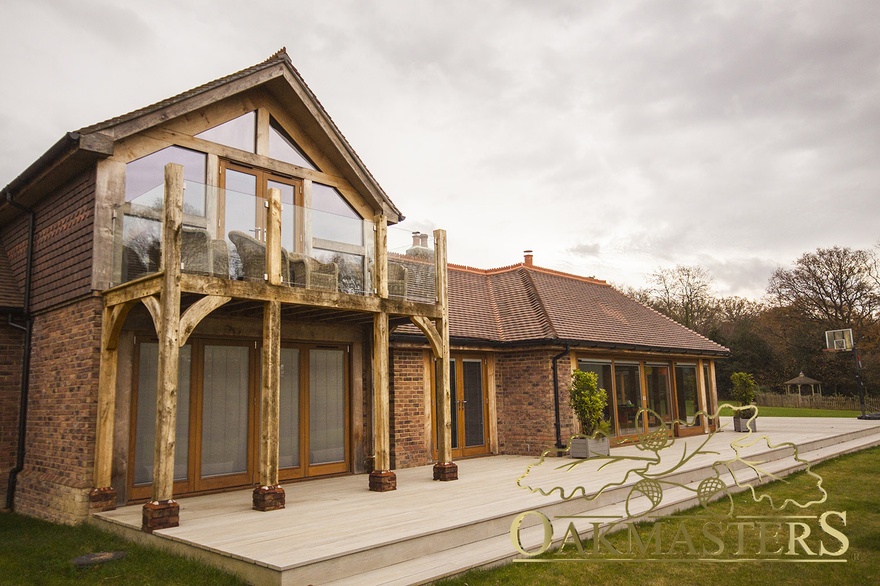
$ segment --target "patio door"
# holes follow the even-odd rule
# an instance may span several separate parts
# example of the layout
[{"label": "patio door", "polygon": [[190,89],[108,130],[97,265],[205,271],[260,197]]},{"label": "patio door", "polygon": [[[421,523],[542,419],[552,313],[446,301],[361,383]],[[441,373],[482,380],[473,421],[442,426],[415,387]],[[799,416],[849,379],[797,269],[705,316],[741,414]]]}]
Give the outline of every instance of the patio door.
[{"label": "patio door", "polygon": [[456,357],[450,360],[450,379],[452,426],[452,446],[454,458],[488,453],[489,449],[487,433],[487,391],[485,361],[479,357]]},{"label": "patio door", "polygon": [[648,431],[658,430],[663,422],[667,427],[671,427],[673,413],[672,408],[670,377],[670,368],[668,364],[653,364],[647,363],[645,367],[645,372],[647,403],[647,408],[651,410],[648,414]]},{"label": "patio door", "polygon": [[[175,460],[175,496],[251,485],[257,482],[259,443],[260,348],[255,340],[216,340],[193,339],[181,349],[180,358]],[[349,390],[348,351],[345,346],[322,346],[311,344],[286,344],[281,350],[281,380],[279,446],[279,476],[281,480],[349,472]],[[150,498],[153,473],[158,345],[154,340],[137,343],[132,402],[131,446],[129,453],[129,500]]]}]

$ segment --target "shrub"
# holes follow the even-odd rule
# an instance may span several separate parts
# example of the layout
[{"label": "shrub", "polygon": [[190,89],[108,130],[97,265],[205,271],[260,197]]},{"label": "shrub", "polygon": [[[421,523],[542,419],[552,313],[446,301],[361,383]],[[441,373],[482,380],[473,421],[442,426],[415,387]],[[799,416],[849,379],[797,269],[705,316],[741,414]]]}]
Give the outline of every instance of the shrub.
[{"label": "shrub", "polygon": [[598,387],[598,377],[596,373],[575,370],[572,375],[571,385],[569,390],[571,406],[581,425],[581,433],[588,436],[592,436],[597,432],[603,435],[609,435],[610,425],[604,418],[604,413],[608,400],[607,391]]},{"label": "shrub", "polygon": [[[733,386],[732,392],[734,400],[738,401],[741,406],[748,406],[753,404],[755,400],[757,385],[751,374],[743,372],[733,372],[730,378]],[[751,417],[751,410],[742,410],[738,412],[737,416],[742,417]]]}]

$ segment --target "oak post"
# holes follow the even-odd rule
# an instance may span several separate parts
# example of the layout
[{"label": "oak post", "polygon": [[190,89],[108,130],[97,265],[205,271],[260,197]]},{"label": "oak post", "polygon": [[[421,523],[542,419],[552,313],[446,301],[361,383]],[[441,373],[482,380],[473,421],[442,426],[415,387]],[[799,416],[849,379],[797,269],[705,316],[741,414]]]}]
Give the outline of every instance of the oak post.
[{"label": "oak post", "polygon": [[268,191],[266,226],[266,272],[269,284],[276,285],[281,284],[282,274],[281,264],[282,260],[281,253],[281,194],[279,189],[271,187]]},{"label": "oak post", "polygon": [[387,237],[387,217],[378,213],[375,217],[375,258],[374,269],[375,281],[374,286],[378,296],[383,299],[388,298],[388,281],[387,276],[388,272]]},{"label": "oak post", "polygon": [[183,167],[170,162],[165,168],[165,188],[161,262],[163,273],[160,300],[161,317],[158,338],[159,351],[158,356],[156,429],[152,493],[151,502],[143,506],[142,529],[148,532],[158,529],[177,526],[179,522],[179,506],[173,499],[176,423],[178,391],[181,253],[181,243],[184,176]]},{"label": "oak post", "polygon": [[386,311],[374,315],[373,325],[372,364],[373,396],[373,430],[375,461],[374,471],[370,473],[369,486],[371,491],[384,492],[396,489],[396,476],[390,469],[390,408],[389,385],[389,319]]},{"label": "oak post", "polygon": [[436,302],[441,308],[441,316],[437,321],[441,344],[441,353],[437,356],[436,381],[437,394],[441,397],[441,408],[438,413],[438,428],[439,432],[438,461],[434,467],[434,479],[444,481],[458,479],[457,465],[452,462],[452,440],[451,436],[452,424],[452,414],[449,369],[450,356],[449,341],[448,275],[447,268],[447,247],[445,230],[439,229],[434,231]]},{"label": "oak post", "polygon": [[[278,485],[279,449],[280,366],[281,303],[277,301],[266,301],[264,305],[261,390],[261,426],[259,454],[259,486],[253,490],[253,509],[261,511],[271,511],[285,508],[285,491]],[[268,191],[266,226],[266,273],[269,285],[278,285],[282,284],[281,255],[281,195],[278,189],[271,187]]]},{"label": "oak post", "polygon": [[[704,370],[704,363],[702,359],[698,359],[696,367],[697,371],[697,389],[699,405],[697,410],[703,410],[710,416],[713,414],[709,412],[709,406],[707,389]],[[703,417],[701,424],[703,433],[708,433],[709,429],[709,424],[708,417]]]},{"label": "oak post", "polygon": [[113,431],[115,415],[116,384],[118,365],[118,352],[117,347],[119,328],[132,304],[104,307],[102,318],[101,353],[99,371],[94,480],[94,488],[89,495],[90,511],[103,511],[115,509],[116,492],[111,486],[112,477]]}]

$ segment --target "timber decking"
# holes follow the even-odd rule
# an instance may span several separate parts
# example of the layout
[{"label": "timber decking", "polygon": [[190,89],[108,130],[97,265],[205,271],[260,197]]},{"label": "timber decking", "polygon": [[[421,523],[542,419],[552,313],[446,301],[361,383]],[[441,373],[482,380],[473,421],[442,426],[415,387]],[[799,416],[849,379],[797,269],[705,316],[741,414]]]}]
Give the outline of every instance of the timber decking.
[{"label": "timber decking", "polygon": [[[101,525],[112,527],[132,538],[197,557],[233,571],[258,584],[416,584],[461,572],[471,567],[502,563],[516,556],[509,537],[510,524],[518,513],[538,509],[549,517],[587,512],[594,515],[620,514],[632,479],[624,489],[608,491],[594,502],[545,497],[517,487],[517,481],[536,458],[499,456],[458,461],[460,480],[453,482],[432,482],[431,467],[397,470],[398,490],[385,493],[368,492],[363,475],[286,484],[287,508],[269,513],[251,510],[251,490],[180,499],[180,526],[148,535],[140,531],[141,506],[132,506],[96,515]],[[825,418],[805,419],[759,417],[757,438],[766,434],[774,444],[791,442],[799,446],[800,457],[812,463],[880,443],[880,422]],[[731,456],[730,442],[747,437],[730,431],[729,425],[711,439],[706,448],[718,451],[720,455],[697,456],[676,479],[684,484],[695,481],[713,461]],[[750,453],[761,453],[768,471],[782,476],[803,466],[762,444]],[[695,504],[694,492],[680,489],[666,491],[659,512],[669,513]],[[551,470],[571,460],[549,458],[545,468],[534,468],[523,484],[544,477],[551,483],[567,477]],[[540,542],[539,526],[522,530],[522,540],[527,548]],[[706,436],[675,440],[692,451]],[[612,455],[637,454],[638,450],[633,446],[613,449]],[[597,474],[597,487],[609,480],[614,470]]]}]

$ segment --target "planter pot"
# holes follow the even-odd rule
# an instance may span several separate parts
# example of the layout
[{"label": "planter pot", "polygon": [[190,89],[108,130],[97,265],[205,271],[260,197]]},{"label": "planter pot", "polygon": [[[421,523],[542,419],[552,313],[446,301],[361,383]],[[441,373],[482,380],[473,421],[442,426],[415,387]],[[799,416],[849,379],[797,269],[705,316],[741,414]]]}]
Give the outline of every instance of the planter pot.
[{"label": "planter pot", "polygon": [[610,455],[610,440],[607,438],[594,439],[590,438],[574,438],[571,440],[569,453],[570,457],[578,459],[584,459],[599,456],[606,456]]},{"label": "planter pot", "polygon": [[735,432],[756,432],[756,420],[752,420],[745,418],[734,417],[733,419],[734,427]]}]

